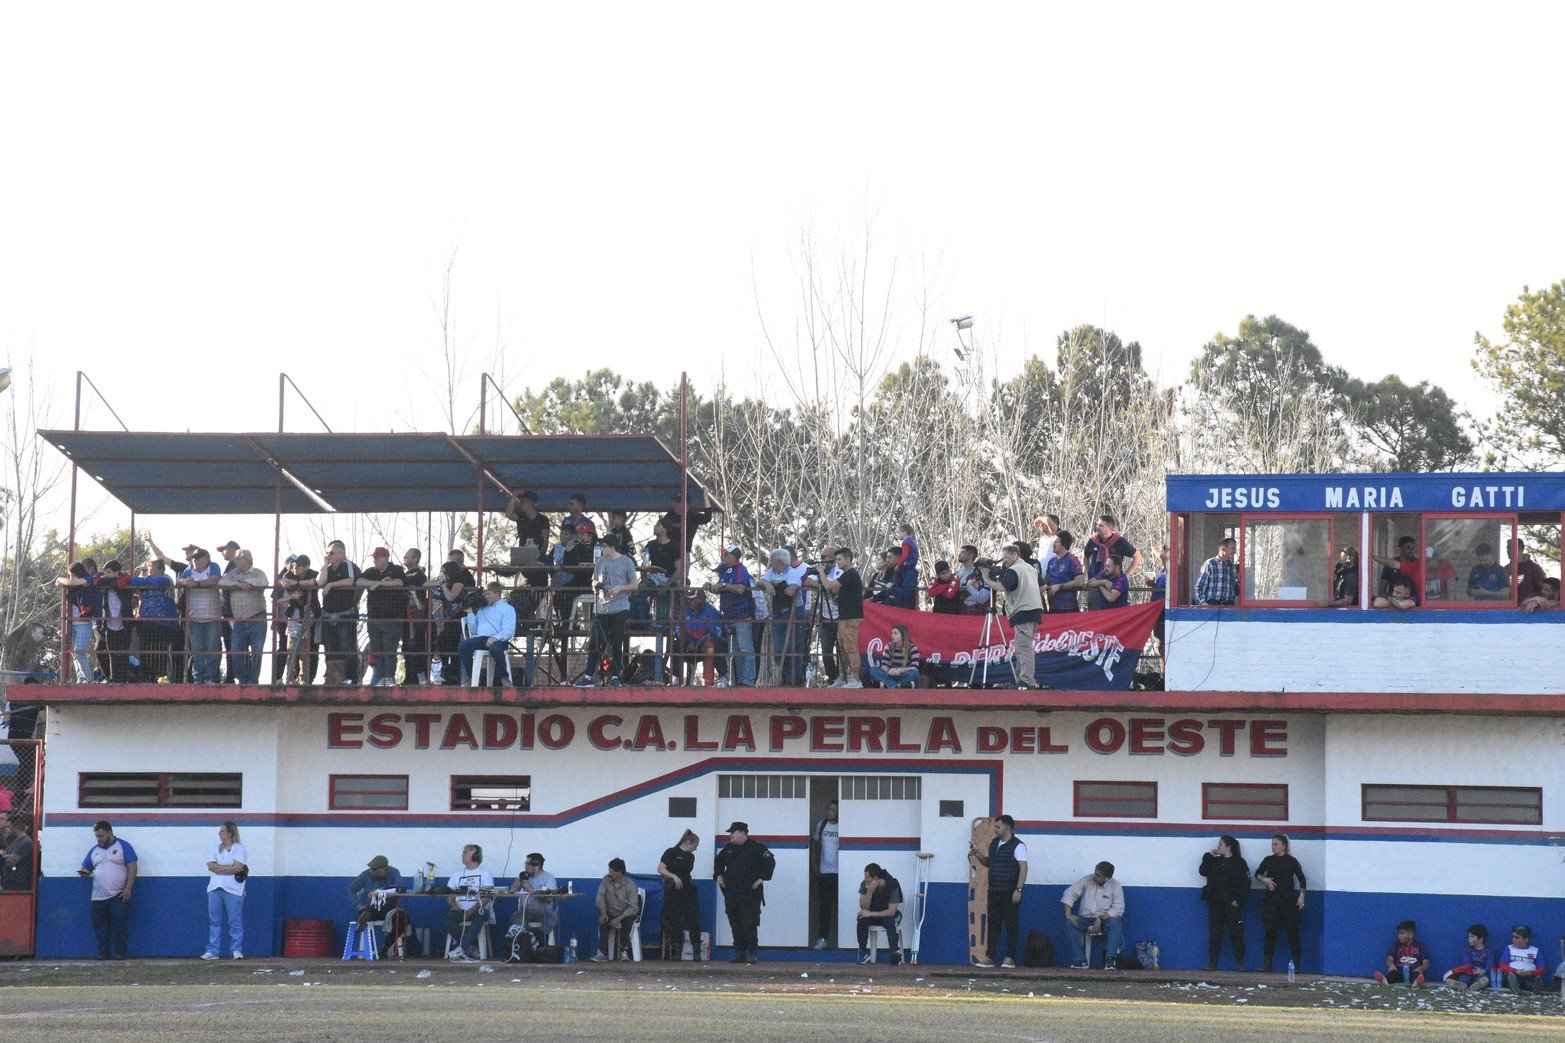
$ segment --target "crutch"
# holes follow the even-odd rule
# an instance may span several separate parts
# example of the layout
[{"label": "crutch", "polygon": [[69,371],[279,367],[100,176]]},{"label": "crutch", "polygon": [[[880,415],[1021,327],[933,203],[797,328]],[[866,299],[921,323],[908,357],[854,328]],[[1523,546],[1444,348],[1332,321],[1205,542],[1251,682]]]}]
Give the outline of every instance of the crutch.
[{"label": "crutch", "polygon": [[914,927],[910,950],[910,962],[918,965],[921,940],[921,931],[927,911],[927,901],[931,861],[934,856],[933,852],[922,851],[916,853],[917,865],[915,884],[915,906]]}]

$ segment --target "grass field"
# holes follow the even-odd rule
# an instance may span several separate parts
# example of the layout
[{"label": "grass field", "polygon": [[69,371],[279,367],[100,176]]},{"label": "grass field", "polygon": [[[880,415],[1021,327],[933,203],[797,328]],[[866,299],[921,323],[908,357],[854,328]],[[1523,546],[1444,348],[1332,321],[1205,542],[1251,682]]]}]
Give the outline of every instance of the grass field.
[{"label": "grass field", "polygon": [[802,1040],[1144,1040],[1487,1040],[1565,1036],[1558,998],[1519,1001],[1495,996],[1492,1011],[1442,1010],[1425,998],[1360,986],[1257,989],[1254,985],[1197,986],[1186,982],[1062,977],[972,978],[958,969],[879,969],[794,965],[738,970],[726,968],[492,967],[490,972],[439,964],[349,965],[275,961],[213,966],[183,960],[117,964],[11,964],[0,967],[0,1038],[10,1043],[124,1037],[206,1041],[225,1034],[252,1040],[590,1039],[595,1041]]}]

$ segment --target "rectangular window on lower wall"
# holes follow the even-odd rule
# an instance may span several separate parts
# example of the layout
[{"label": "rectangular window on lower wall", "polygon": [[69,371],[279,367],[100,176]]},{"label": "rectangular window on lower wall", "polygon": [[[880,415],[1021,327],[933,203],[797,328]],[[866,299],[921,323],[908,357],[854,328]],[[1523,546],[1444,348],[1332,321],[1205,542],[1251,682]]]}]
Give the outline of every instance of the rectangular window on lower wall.
[{"label": "rectangular window on lower wall", "polygon": [[1362,789],[1362,821],[1400,821],[1471,824],[1542,825],[1541,788],[1461,786],[1427,786],[1380,784],[1363,784]]},{"label": "rectangular window on lower wall", "polygon": [[718,798],[739,799],[799,799],[807,796],[807,777],[800,775],[731,774],[718,776]]},{"label": "rectangular window on lower wall", "polygon": [[1155,819],[1157,815],[1157,783],[1153,781],[1076,781],[1074,785],[1074,816],[1080,817],[1125,818],[1144,818]]},{"label": "rectangular window on lower wall", "polygon": [[1235,820],[1286,821],[1288,817],[1288,786],[1284,784],[1240,783],[1204,783],[1203,788],[1203,820]]},{"label": "rectangular window on lower wall", "polygon": [[408,776],[404,775],[331,775],[329,781],[329,810],[408,810]]},{"label": "rectangular window on lower wall", "polygon": [[242,807],[242,774],[238,773],[79,773],[79,808],[120,808],[165,807],[236,809]]},{"label": "rectangular window on lower wall", "polygon": [[451,811],[530,811],[531,784],[529,775],[516,776],[451,776]]},{"label": "rectangular window on lower wall", "polygon": [[921,776],[882,776],[854,775],[839,777],[839,790],[843,800],[921,800]]}]

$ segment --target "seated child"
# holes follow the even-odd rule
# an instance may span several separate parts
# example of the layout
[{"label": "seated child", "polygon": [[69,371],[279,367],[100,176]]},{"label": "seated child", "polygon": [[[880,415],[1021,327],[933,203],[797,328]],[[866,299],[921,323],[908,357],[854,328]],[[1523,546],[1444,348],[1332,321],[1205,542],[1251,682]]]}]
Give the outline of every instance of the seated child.
[{"label": "seated child", "polygon": [[1479,991],[1489,986],[1494,972],[1495,951],[1487,947],[1487,931],[1483,924],[1473,924],[1467,930],[1467,948],[1464,965],[1452,968],[1441,980],[1452,988]]},{"label": "seated child", "polygon": [[896,568],[916,571],[919,560],[919,549],[914,537],[914,528],[909,524],[902,524],[898,530],[901,537],[899,555],[896,564]]},{"label": "seated child", "polygon": [[1430,966],[1428,951],[1424,943],[1416,939],[1416,923],[1411,920],[1404,920],[1397,925],[1397,937],[1391,946],[1386,957],[1387,968],[1384,972],[1376,971],[1372,977],[1381,984],[1408,984],[1416,988],[1422,986]]},{"label": "seated child", "polygon": [[1523,925],[1513,926],[1510,945],[1501,950],[1496,969],[1503,974],[1505,985],[1514,993],[1537,991],[1544,982],[1546,968],[1539,963],[1539,949],[1530,942],[1530,927]]}]

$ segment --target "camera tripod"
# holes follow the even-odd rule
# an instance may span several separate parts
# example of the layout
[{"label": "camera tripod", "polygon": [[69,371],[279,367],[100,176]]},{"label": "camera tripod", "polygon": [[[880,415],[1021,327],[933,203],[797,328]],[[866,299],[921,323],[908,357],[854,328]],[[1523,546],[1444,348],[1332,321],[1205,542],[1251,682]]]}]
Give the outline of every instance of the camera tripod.
[{"label": "camera tripod", "polygon": [[[989,652],[992,637],[997,631],[1000,638],[1005,639],[1004,627],[998,616],[995,593],[991,588],[991,595],[987,603],[984,623],[980,636],[979,647],[983,652],[981,670],[979,661],[975,658],[970,668],[968,683],[969,688],[988,688]],[[982,679],[979,684],[980,674]]]}]

